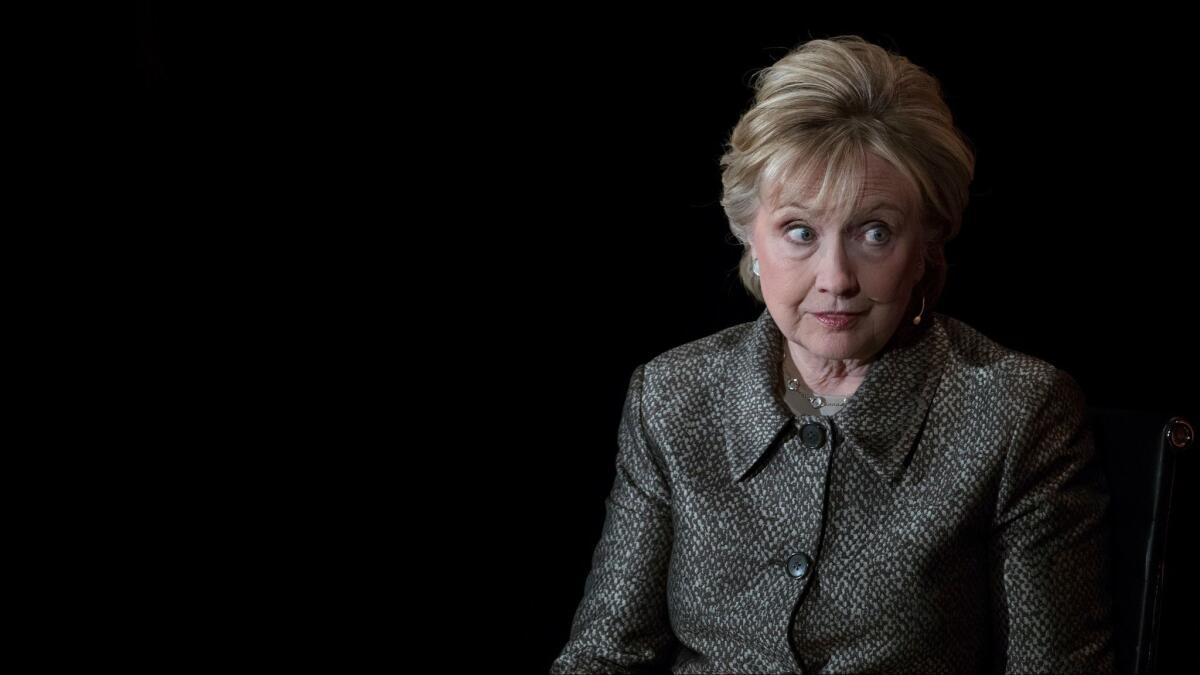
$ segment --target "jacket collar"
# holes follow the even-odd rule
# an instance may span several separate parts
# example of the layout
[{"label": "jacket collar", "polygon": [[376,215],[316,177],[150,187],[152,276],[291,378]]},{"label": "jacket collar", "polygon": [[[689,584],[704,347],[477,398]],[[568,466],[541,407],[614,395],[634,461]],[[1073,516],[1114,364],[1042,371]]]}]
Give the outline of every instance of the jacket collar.
[{"label": "jacket collar", "polygon": [[795,416],[782,398],[783,387],[780,366],[783,355],[783,335],[765,307],[742,340],[735,344],[727,362],[724,433],[733,481],[741,480],[789,427],[819,421],[830,427],[886,481],[895,483],[905,466],[915,438],[922,427],[949,352],[942,315],[931,311],[929,325],[907,344],[901,344],[894,336],[875,359],[861,384],[844,408],[832,416]]}]

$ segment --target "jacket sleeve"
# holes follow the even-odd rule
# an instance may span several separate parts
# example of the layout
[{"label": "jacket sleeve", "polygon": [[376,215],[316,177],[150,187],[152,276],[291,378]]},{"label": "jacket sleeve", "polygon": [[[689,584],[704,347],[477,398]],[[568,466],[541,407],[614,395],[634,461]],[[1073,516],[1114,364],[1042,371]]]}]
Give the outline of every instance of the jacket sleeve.
[{"label": "jacket sleeve", "polygon": [[645,427],[641,414],[645,364],[636,367],[629,383],[619,427],[615,479],[606,502],[606,517],[567,642],[551,666],[550,673],[629,673],[669,669],[677,643],[670,626],[667,605],[667,581],[673,534],[671,496],[665,466]]},{"label": "jacket sleeve", "polygon": [[1016,422],[1002,471],[989,549],[996,673],[1113,673],[1114,667],[1113,615],[1110,584],[1111,566],[1108,484],[1096,454],[1091,429],[1087,425],[1085,395],[1070,374],[1054,368],[1053,376],[1033,387],[1032,408]]}]

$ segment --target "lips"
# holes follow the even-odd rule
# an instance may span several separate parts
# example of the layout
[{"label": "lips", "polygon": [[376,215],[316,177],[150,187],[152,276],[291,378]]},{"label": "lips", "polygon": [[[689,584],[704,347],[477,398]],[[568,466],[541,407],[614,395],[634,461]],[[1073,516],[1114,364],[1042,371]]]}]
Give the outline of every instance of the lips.
[{"label": "lips", "polygon": [[814,318],[819,322],[824,325],[831,328],[844,328],[853,323],[862,312],[855,313],[813,313]]}]

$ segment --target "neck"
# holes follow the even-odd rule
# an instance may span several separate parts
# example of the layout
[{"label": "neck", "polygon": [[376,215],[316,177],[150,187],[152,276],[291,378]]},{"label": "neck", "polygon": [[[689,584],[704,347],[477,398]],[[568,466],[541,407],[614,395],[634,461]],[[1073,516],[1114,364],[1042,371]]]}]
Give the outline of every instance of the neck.
[{"label": "neck", "polygon": [[785,338],[784,361],[784,372],[800,379],[812,393],[828,396],[852,396],[865,378],[872,362],[851,359],[837,360],[813,359],[803,350],[798,348]]}]

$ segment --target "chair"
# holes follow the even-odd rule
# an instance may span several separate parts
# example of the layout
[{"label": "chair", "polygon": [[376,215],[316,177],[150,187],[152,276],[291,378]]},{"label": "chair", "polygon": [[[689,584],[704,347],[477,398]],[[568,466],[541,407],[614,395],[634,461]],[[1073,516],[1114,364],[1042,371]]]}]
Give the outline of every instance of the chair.
[{"label": "chair", "polygon": [[1177,460],[1194,445],[1195,429],[1187,418],[1156,413],[1108,408],[1088,407],[1088,416],[1094,435],[1098,457],[1102,461],[1111,492],[1111,520],[1113,536],[1113,592],[1116,633],[1117,672],[1129,675],[1154,675],[1161,661],[1160,640],[1166,583],[1167,539],[1173,512],[1179,520],[1178,496],[1174,491]]}]

